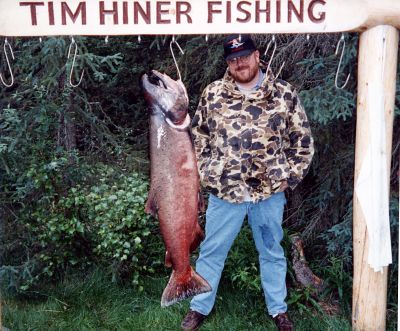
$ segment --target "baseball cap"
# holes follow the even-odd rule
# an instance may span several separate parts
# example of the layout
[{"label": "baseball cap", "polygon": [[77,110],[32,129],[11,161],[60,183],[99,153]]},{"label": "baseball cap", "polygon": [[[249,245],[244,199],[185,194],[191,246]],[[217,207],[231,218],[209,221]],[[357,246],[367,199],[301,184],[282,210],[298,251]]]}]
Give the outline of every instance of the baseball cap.
[{"label": "baseball cap", "polygon": [[229,60],[233,58],[249,55],[257,49],[250,35],[246,34],[241,35],[237,34],[233,34],[228,36],[224,41],[223,48],[224,46],[224,56],[225,60]]}]

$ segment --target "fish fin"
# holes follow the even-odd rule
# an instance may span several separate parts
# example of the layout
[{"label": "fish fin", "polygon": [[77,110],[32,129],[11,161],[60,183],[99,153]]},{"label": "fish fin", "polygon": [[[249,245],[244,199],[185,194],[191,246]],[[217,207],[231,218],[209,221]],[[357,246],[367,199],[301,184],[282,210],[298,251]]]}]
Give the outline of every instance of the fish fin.
[{"label": "fish fin", "polygon": [[[192,296],[211,291],[212,289],[208,282],[204,278],[194,271],[192,267],[188,271],[189,275],[180,275],[174,270],[172,273],[166,288],[164,290],[161,300],[161,307],[166,307],[171,305],[179,301],[183,300]],[[185,281],[179,281],[180,278],[189,278]]]},{"label": "fish fin", "polygon": [[172,262],[170,253],[167,250],[165,253],[165,266],[168,267],[172,267]]},{"label": "fish fin", "polygon": [[198,207],[200,211],[200,212],[204,213],[206,209],[206,205],[204,196],[201,191],[202,190],[199,190],[198,195]]},{"label": "fish fin", "polygon": [[197,249],[197,248],[203,240],[204,238],[204,234],[202,229],[198,223],[197,222],[196,228],[196,232],[193,240],[190,246],[190,251],[191,253]]},{"label": "fish fin", "polygon": [[145,211],[147,214],[151,214],[154,218],[155,216],[156,218],[158,209],[157,205],[155,195],[152,190],[150,190],[145,206]]}]

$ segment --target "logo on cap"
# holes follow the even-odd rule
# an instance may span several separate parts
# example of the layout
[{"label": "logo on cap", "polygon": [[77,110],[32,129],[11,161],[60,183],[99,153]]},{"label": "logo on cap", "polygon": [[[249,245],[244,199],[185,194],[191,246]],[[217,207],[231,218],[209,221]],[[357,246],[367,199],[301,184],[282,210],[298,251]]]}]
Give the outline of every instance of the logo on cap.
[{"label": "logo on cap", "polygon": [[231,44],[230,48],[233,49],[235,49],[240,47],[245,43],[243,42],[239,42],[238,39],[234,39],[232,40],[227,44]]}]

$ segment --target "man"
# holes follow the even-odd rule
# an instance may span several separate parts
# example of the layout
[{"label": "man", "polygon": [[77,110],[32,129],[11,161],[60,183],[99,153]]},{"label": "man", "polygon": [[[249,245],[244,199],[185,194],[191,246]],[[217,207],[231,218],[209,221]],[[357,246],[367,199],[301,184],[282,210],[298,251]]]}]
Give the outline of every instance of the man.
[{"label": "man", "polygon": [[219,282],[227,255],[247,215],[259,256],[261,279],[269,315],[271,315],[279,330],[293,330],[293,324],[286,313],[287,307],[285,300],[287,292],[285,280],[287,267],[283,249],[280,244],[283,237],[282,222],[284,207],[286,201],[284,191],[287,187],[294,189],[307,173],[313,154],[313,142],[308,121],[294,88],[285,81],[275,79],[271,72],[267,72],[253,41],[249,35],[231,35],[224,42],[224,55],[228,68],[223,78],[208,85],[202,94],[192,125],[195,146],[201,183],[210,193],[206,217],[205,238],[200,247],[200,253],[196,265],[196,271],[208,281],[212,288],[211,292],[198,295],[192,299],[189,312],[181,324],[183,330],[197,330],[213,307]]}]

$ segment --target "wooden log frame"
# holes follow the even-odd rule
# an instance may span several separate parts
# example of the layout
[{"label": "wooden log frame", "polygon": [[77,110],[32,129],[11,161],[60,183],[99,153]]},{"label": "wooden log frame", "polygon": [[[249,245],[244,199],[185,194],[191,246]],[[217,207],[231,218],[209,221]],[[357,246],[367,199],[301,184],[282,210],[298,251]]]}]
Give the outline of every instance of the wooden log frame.
[{"label": "wooden log frame", "polygon": [[[369,121],[369,111],[384,111],[386,138],[386,160],[388,177],[386,179],[389,184],[394,110],[398,45],[399,37],[396,28],[389,26],[379,26],[362,33],[360,39],[358,62],[358,91],[357,114],[355,171],[354,183],[357,183],[361,168],[371,136]],[[388,267],[384,268],[383,272],[375,272],[368,264],[367,258],[369,246],[369,241],[365,217],[355,189],[353,205],[353,250],[354,254],[353,301],[352,318],[354,330],[385,330],[386,312],[387,282]],[[371,104],[372,99],[381,101],[378,108],[373,108]],[[375,89],[377,83],[379,88]]]},{"label": "wooden log frame", "polygon": [[[286,0],[242,1],[238,0],[208,1],[204,0],[168,1],[148,1],[152,14],[148,15],[142,11],[134,12],[135,3],[140,6],[145,6],[146,1],[118,1],[71,0],[67,2],[61,0],[45,1],[18,1],[0,0],[0,36],[100,35],[150,35],[251,33],[315,33],[360,32],[357,117],[356,157],[355,162],[355,183],[357,182],[367,145],[369,126],[367,109],[369,108],[367,95],[377,93],[370,88],[371,82],[379,81],[381,95],[376,95],[384,104],[378,109],[384,109],[386,130],[386,152],[391,150],[397,60],[398,34],[400,27],[400,0]],[[353,307],[352,320],[354,330],[385,330],[387,285],[387,267],[380,273],[375,272],[368,266],[367,259],[369,243],[365,218],[361,209],[358,197],[355,192],[353,223],[354,265]],[[389,151],[386,156],[388,170],[391,156]],[[261,5],[264,10],[257,12]]]},{"label": "wooden log frame", "polygon": [[249,1],[237,0],[172,0],[168,1],[160,0],[106,0],[102,1],[90,0],[54,0],[48,1],[0,0],[0,36],[10,36],[92,35],[96,36],[121,35],[168,35],[201,34],[256,33],[264,34],[281,33],[314,33],[361,32],[378,25],[390,25],[400,29],[400,1],[394,0],[256,0]]}]

